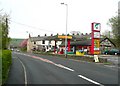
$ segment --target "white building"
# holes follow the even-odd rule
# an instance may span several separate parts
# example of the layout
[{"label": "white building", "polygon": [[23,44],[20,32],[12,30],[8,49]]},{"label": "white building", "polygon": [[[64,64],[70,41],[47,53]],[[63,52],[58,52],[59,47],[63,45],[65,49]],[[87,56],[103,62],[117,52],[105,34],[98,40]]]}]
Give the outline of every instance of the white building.
[{"label": "white building", "polygon": [[[35,50],[41,51],[45,51],[46,52],[52,50],[50,51],[54,51],[55,43],[55,42],[56,41],[52,40],[51,41],[46,38],[51,37],[53,36],[39,36],[37,37],[32,37],[28,38],[27,47],[27,52],[31,52]],[[59,45],[63,42],[61,41],[58,41],[57,40],[56,45],[59,49]]]}]

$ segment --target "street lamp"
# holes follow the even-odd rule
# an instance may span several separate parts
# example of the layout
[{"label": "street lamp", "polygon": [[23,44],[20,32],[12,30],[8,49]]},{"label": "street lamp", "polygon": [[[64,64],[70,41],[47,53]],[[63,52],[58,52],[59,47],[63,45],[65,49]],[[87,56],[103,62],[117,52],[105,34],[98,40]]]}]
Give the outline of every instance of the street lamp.
[{"label": "street lamp", "polygon": [[67,29],[68,17],[68,5],[64,3],[61,3],[61,5],[65,5],[66,7],[66,31],[65,44],[65,56],[67,59]]}]

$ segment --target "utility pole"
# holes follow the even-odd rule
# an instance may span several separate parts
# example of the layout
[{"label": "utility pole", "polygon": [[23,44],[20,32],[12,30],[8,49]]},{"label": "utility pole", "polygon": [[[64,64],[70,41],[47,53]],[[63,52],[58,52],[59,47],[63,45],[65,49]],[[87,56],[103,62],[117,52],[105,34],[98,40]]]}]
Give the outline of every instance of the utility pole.
[{"label": "utility pole", "polygon": [[66,30],[65,43],[65,56],[67,59],[67,30],[68,18],[68,5],[64,3],[61,3],[61,5],[65,5],[66,7]]}]

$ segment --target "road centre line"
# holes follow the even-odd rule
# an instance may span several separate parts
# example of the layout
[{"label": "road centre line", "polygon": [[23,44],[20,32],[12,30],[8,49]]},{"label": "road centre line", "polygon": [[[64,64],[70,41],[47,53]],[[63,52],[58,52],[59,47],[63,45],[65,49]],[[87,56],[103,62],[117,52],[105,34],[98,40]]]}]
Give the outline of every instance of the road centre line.
[{"label": "road centre line", "polygon": [[26,69],[23,63],[19,58],[18,56],[18,59],[22,65],[24,72],[25,84],[25,86],[27,86],[27,76]]},{"label": "road centre line", "polygon": [[101,84],[88,78],[84,76],[80,75],[78,75],[79,77],[84,79],[90,82],[100,86],[105,86]]}]

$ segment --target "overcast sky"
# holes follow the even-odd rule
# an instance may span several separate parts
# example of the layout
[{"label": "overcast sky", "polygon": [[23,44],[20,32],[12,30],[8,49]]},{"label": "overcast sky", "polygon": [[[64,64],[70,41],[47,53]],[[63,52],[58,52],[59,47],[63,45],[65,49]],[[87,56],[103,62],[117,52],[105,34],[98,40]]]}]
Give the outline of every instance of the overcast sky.
[{"label": "overcast sky", "polygon": [[59,33],[59,34],[64,33],[65,33],[66,26],[66,6],[59,3],[63,2],[67,4],[68,4],[68,33],[72,31],[79,31],[82,33],[90,33],[91,31],[91,24],[92,22],[96,22],[101,23],[101,33],[105,31],[106,30],[111,30],[111,29],[106,23],[109,21],[107,20],[113,16],[117,15],[118,9],[118,1],[120,0],[0,0],[0,9],[3,9],[3,12],[5,12],[10,15],[11,20],[10,25],[10,29],[9,36],[12,38],[27,38],[29,33],[32,35],[30,36],[44,35],[45,33],[49,35]]}]

